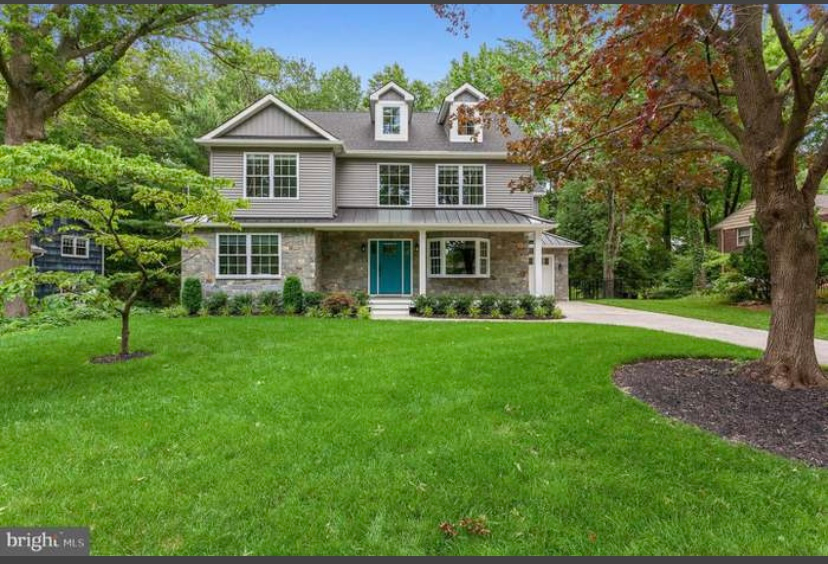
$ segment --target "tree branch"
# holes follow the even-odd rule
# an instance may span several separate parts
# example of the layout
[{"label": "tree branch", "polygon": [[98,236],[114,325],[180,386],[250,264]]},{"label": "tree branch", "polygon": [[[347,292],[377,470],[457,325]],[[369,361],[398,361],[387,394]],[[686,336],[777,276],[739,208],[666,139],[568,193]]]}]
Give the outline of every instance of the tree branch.
[{"label": "tree branch", "polygon": [[808,198],[813,198],[817,193],[822,180],[828,171],[828,136],[823,141],[816,153],[813,161],[809,167],[806,178],[803,184],[802,191]]},{"label": "tree branch", "polygon": [[795,97],[801,101],[806,94],[805,84],[803,78],[801,61],[798,53],[789,34],[785,23],[781,15],[779,5],[775,4],[768,4],[768,11],[771,17],[772,25],[788,62]]},{"label": "tree branch", "polygon": [[[812,30],[812,31],[806,40],[802,43],[797,51],[798,56],[800,56],[812,45],[828,22],[828,12],[815,23]],[[787,58],[771,73],[771,80],[776,81],[788,67],[789,62]]]},{"label": "tree branch", "polygon": [[702,102],[708,109],[713,117],[740,143],[745,132],[725,106],[721,105],[721,99],[701,88],[693,86],[688,83],[678,86],[678,88]]},{"label": "tree branch", "polygon": [[737,149],[721,143],[713,141],[700,141],[695,143],[669,149],[667,152],[677,154],[693,152],[714,152],[726,155],[743,166],[745,165],[745,160],[741,152]]}]

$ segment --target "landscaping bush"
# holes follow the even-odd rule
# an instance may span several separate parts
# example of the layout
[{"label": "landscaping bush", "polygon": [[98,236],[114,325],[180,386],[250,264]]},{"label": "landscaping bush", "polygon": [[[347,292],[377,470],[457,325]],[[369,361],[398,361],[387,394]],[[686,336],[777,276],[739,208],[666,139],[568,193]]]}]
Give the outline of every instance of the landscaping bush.
[{"label": "landscaping bush", "polygon": [[301,313],[304,309],[304,294],[301,281],[297,276],[288,276],[285,281],[282,295],[283,303],[284,313],[295,314]]},{"label": "landscaping bush", "polygon": [[548,314],[547,310],[543,307],[539,305],[532,310],[532,315],[536,318],[541,319],[545,318],[549,315]]},{"label": "landscaping bush", "polygon": [[454,302],[455,298],[449,295],[441,295],[436,297],[433,308],[435,314],[440,315],[445,315],[449,307],[453,307]]},{"label": "landscaping bush", "polygon": [[326,314],[337,317],[344,316],[350,316],[355,308],[355,301],[351,294],[343,292],[336,292],[328,295],[322,302],[322,309]]},{"label": "landscaping bush", "polygon": [[282,304],[281,293],[278,291],[272,290],[270,291],[264,291],[258,294],[256,300],[259,311],[264,314],[276,314],[281,312]]},{"label": "landscaping bush", "polygon": [[422,311],[421,315],[426,318],[430,318],[434,316],[434,311],[432,306],[425,306]]},{"label": "landscaping bush", "polygon": [[230,314],[235,316],[242,315],[253,315],[254,298],[252,294],[238,294],[231,297],[228,302],[227,306]]},{"label": "landscaping bush", "polygon": [[362,305],[357,307],[356,314],[357,319],[371,319],[371,313],[370,308],[366,305]]},{"label": "landscaping bush", "polygon": [[445,313],[446,317],[450,318],[454,318],[458,317],[458,312],[454,305],[453,304],[446,307]]},{"label": "landscaping bush", "polygon": [[181,293],[181,306],[186,310],[189,315],[195,315],[201,309],[203,300],[202,285],[200,279],[196,278],[186,278],[182,286]]},{"label": "landscaping bush", "polygon": [[512,317],[516,319],[522,319],[526,318],[527,312],[523,307],[519,306],[512,311]]},{"label": "landscaping bush", "polygon": [[361,307],[369,305],[369,295],[365,291],[357,290],[352,293],[352,295],[357,306]]},{"label": "landscaping bush", "polygon": [[321,318],[330,317],[330,315],[325,312],[320,306],[309,306],[311,307],[306,307],[304,315],[309,318]]},{"label": "landscaping bush", "polygon": [[539,305],[539,299],[531,294],[524,294],[517,297],[518,306],[524,310],[524,312],[533,312],[535,308]]},{"label": "landscaping bush", "polygon": [[479,303],[482,315],[490,315],[492,310],[497,307],[498,297],[495,295],[487,294],[489,295],[482,295],[479,300]]},{"label": "landscaping bush", "polygon": [[474,300],[470,306],[468,313],[471,318],[476,319],[481,317],[481,308],[479,300]]},{"label": "landscaping bush", "polygon": [[472,295],[460,295],[455,297],[453,305],[458,315],[468,315],[471,306],[474,299]]},{"label": "landscaping bush", "polygon": [[547,312],[551,313],[555,309],[556,305],[556,297],[549,295],[540,297],[539,301],[539,305],[544,308]]},{"label": "landscaping bush", "polygon": [[210,315],[222,315],[228,304],[228,295],[222,291],[218,291],[208,295],[204,303],[205,308]]},{"label": "landscaping bush", "polygon": [[320,307],[323,301],[324,295],[320,292],[311,291],[313,292],[304,292],[304,308],[316,307]]},{"label": "landscaping bush", "polygon": [[436,299],[429,295],[421,294],[416,296],[414,300],[415,311],[419,314],[422,315],[426,307],[427,308],[431,308],[432,312],[436,304]]},{"label": "landscaping bush", "polygon": [[164,317],[172,319],[177,318],[187,317],[191,315],[188,309],[182,305],[176,305],[168,308],[164,308],[161,313]]},{"label": "landscaping bush", "polygon": [[514,310],[516,306],[516,299],[510,296],[500,296],[498,300],[498,308],[501,314],[505,316],[510,316]]}]

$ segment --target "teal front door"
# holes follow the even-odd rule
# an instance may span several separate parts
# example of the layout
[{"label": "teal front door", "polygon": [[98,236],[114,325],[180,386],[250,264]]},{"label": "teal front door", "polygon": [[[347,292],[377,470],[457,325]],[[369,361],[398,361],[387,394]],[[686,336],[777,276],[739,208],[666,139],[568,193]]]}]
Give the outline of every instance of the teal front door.
[{"label": "teal front door", "polygon": [[370,293],[376,295],[411,295],[411,240],[372,240],[370,244],[369,261],[369,271]]}]

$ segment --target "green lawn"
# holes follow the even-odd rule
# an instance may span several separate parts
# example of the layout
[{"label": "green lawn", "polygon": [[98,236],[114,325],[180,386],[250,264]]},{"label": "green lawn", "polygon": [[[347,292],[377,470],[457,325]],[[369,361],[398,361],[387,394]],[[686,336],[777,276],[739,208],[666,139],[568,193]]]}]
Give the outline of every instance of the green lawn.
[{"label": "green lawn", "polygon": [[[217,318],[169,319],[141,315],[134,320],[135,348],[155,351],[154,356],[116,365],[90,365],[89,357],[114,351],[115,322],[90,323],[36,334],[14,334],[0,340],[0,526],[90,526],[93,554],[828,554],[828,472],[738,445],[662,416],[614,388],[610,376],[615,365],[643,357],[705,356],[751,358],[759,353],[719,343],[636,329],[568,324],[383,322],[276,318]],[[440,522],[485,515],[492,536],[443,538]]]},{"label": "green lawn", "polygon": [[[669,314],[753,328],[768,329],[770,316],[769,308],[765,306],[754,306],[746,307],[727,304],[720,296],[705,296],[701,295],[675,299],[653,300],[618,299],[596,300],[594,303]],[[817,338],[828,339],[828,310],[822,305],[818,311],[815,331]]]}]

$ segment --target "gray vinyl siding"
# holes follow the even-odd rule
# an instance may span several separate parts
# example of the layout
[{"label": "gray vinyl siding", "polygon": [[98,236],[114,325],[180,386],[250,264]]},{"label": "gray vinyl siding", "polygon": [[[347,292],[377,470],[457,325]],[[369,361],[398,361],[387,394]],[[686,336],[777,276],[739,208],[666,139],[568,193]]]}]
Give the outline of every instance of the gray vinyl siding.
[{"label": "gray vinyl siding", "polygon": [[[320,218],[333,216],[335,203],[333,193],[333,182],[335,166],[333,153],[329,151],[295,151],[278,149],[270,152],[283,153],[299,153],[298,199],[250,199],[250,208],[238,210],[235,215],[239,218],[252,217],[307,217]],[[225,195],[230,199],[244,198],[244,152],[269,152],[262,148],[244,149],[215,149],[210,152],[210,176],[231,179],[235,185],[233,189],[225,191]]]},{"label": "gray vinyl siding", "polygon": [[379,98],[379,100],[384,101],[404,101],[404,97],[394,89],[390,89],[382,94]]},{"label": "gray vinyl siding", "polygon": [[[436,207],[436,161],[419,161],[356,159],[340,158],[336,168],[336,205],[346,207],[374,207],[378,205],[378,162],[399,163],[411,163],[412,207]],[[509,189],[509,181],[531,173],[531,167],[499,161],[491,161],[487,162],[452,160],[443,162],[449,164],[486,164],[486,207],[508,209],[523,213],[535,213],[533,194],[522,192],[512,193]]]},{"label": "gray vinyl siding", "polygon": [[280,109],[274,106],[269,106],[246,120],[226,133],[221,137],[286,137],[319,138],[319,135]]},{"label": "gray vinyl siding", "polygon": [[479,101],[479,99],[469,92],[464,91],[455,98],[455,102],[469,102],[473,103]]}]

